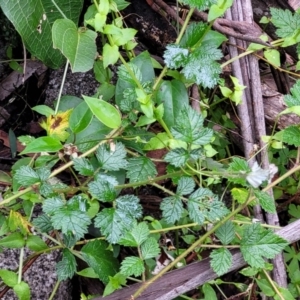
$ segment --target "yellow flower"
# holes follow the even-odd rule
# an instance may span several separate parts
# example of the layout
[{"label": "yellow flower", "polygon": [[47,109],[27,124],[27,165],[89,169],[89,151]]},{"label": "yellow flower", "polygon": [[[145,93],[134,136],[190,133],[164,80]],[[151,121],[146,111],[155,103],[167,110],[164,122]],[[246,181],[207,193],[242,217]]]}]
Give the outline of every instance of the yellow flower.
[{"label": "yellow flower", "polygon": [[69,118],[72,111],[72,109],[70,109],[64,112],[59,112],[55,115],[51,115],[47,117],[46,121],[44,121],[40,124],[42,128],[43,128],[47,131],[47,135],[58,139],[63,142],[68,138],[69,134],[66,130],[69,126]]}]

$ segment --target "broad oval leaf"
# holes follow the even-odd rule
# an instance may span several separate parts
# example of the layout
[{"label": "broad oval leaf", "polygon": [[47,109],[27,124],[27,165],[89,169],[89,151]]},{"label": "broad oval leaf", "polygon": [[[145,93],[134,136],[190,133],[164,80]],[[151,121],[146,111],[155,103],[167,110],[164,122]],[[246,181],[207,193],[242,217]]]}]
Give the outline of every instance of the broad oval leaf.
[{"label": "broad oval leaf", "polygon": [[113,106],[107,102],[103,100],[86,96],[82,95],[85,101],[94,115],[95,115],[98,120],[108,127],[113,129],[118,128],[121,124],[121,116],[118,110]]},{"label": "broad oval leaf", "polygon": [[89,70],[93,67],[94,61],[96,54],[96,47],[95,40],[97,35],[96,32],[86,29],[80,28],[79,30],[73,21],[68,19],[59,19],[54,22],[52,29],[52,33],[53,43],[54,48],[58,48],[63,54],[70,62],[73,72],[85,72]]},{"label": "broad oval leaf", "polygon": [[83,130],[89,125],[92,120],[93,115],[91,111],[85,102],[83,102],[78,105],[75,108],[72,112],[70,116],[69,123],[70,129],[75,133],[81,132]]},{"label": "broad oval leaf", "polygon": [[45,136],[47,137],[41,137],[34,140],[29,144],[28,144],[24,150],[20,153],[21,155],[29,153],[48,152],[56,152],[62,149],[62,145],[58,139],[51,137]]}]

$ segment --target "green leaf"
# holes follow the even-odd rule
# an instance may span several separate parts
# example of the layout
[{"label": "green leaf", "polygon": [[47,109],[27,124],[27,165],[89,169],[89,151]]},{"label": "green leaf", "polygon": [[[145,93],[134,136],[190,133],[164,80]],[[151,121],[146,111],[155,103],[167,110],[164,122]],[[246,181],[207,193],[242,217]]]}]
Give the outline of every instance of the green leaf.
[{"label": "green leaf", "polygon": [[30,250],[35,251],[41,251],[47,249],[48,249],[48,247],[47,245],[39,236],[35,235],[29,235],[26,240],[26,245]]},{"label": "green leaf", "polygon": [[14,291],[18,297],[19,300],[30,300],[31,298],[30,288],[28,284],[26,282],[22,281],[20,283],[16,284],[13,288]]},{"label": "green leaf", "polygon": [[276,34],[280,37],[284,38],[292,36],[296,33],[299,32],[300,24],[300,15],[296,13],[293,15],[291,11],[274,8],[272,7],[270,10],[272,16],[271,20],[273,24],[277,27]]},{"label": "green leaf", "polygon": [[226,274],[232,263],[232,256],[229,250],[225,248],[220,248],[218,249],[214,249],[211,253],[210,255],[211,261],[210,263],[212,268],[217,274],[219,276]]},{"label": "green leaf", "polygon": [[113,65],[118,61],[119,57],[119,49],[117,45],[114,45],[112,46],[107,43],[106,43],[103,48],[103,67],[106,68],[110,65]]},{"label": "green leaf", "polygon": [[181,177],[178,183],[178,184],[176,192],[177,195],[187,195],[193,192],[195,188],[195,181],[192,179],[194,178],[183,176],[185,177]]},{"label": "green leaf", "polygon": [[83,95],[83,97],[92,112],[100,122],[101,122],[108,127],[113,129],[118,128],[121,124],[121,119],[120,112],[113,106],[107,102],[103,100],[86,96]]},{"label": "green leaf", "polygon": [[27,166],[21,166],[16,172],[14,178],[20,185],[25,186],[29,186],[34,184],[40,182],[40,178],[38,175],[31,167]]},{"label": "green leaf", "polygon": [[157,256],[158,256],[161,250],[160,249],[157,240],[153,237],[149,237],[141,246],[141,251],[143,259],[144,260],[156,257]]},{"label": "green leaf", "polygon": [[111,171],[117,171],[121,169],[126,168],[127,164],[126,157],[126,153],[127,155],[125,148],[123,144],[119,142],[118,142],[113,146],[114,147],[109,149],[107,145],[104,144],[100,145],[96,152],[96,156],[100,164],[100,167],[106,170]]},{"label": "green leaf", "polygon": [[176,120],[175,124],[171,129],[172,134],[175,138],[191,144],[204,145],[210,143],[211,139],[213,135],[213,131],[211,129],[203,127],[203,119],[202,115],[197,112],[187,105],[184,109],[182,109],[177,120]]},{"label": "green leaf", "polygon": [[30,153],[50,152],[57,152],[63,148],[63,147],[59,140],[55,138],[48,136],[44,136],[46,137],[41,137],[37,138],[27,145],[25,149],[19,154],[22,155]]},{"label": "green leaf", "polygon": [[112,277],[110,275],[109,279],[109,283],[107,284],[103,293],[103,296],[106,296],[110,294],[116,290],[121,288],[122,286],[126,285],[126,276],[120,273],[118,273]]},{"label": "green leaf", "polygon": [[274,65],[276,67],[280,67],[281,65],[280,58],[280,54],[278,50],[274,49],[268,49],[264,50],[264,56],[270,64]]},{"label": "green leaf", "polygon": [[75,158],[74,160],[73,158],[74,165],[74,169],[79,172],[79,174],[83,175],[84,176],[93,176],[95,171],[94,168],[90,162],[87,158]]},{"label": "green leaf", "polygon": [[92,119],[93,116],[91,111],[85,102],[82,102],[73,109],[70,116],[69,121],[69,125],[71,130],[75,133],[77,133],[83,130],[91,123]]},{"label": "green leaf", "polygon": [[297,127],[299,126],[289,126],[283,130],[282,141],[288,144],[289,145],[293,145],[297,147],[300,146],[300,128]]},{"label": "green leaf", "polygon": [[189,160],[196,160],[200,158],[202,152],[201,149],[196,149],[189,151],[183,148],[176,148],[168,152],[164,158],[165,161],[168,162],[176,167],[181,167],[185,165]]},{"label": "green leaf", "polygon": [[120,273],[125,275],[126,277],[131,276],[133,275],[137,277],[141,275],[145,270],[143,262],[139,257],[134,257],[130,256],[128,257],[127,257],[122,261],[121,266]]},{"label": "green leaf", "polygon": [[96,240],[86,244],[81,250],[83,258],[87,262],[90,267],[92,267],[95,272],[99,277],[101,281],[103,281],[106,285],[109,281],[109,276],[113,276],[117,273],[119,266],[118,260],[113,256],[113,252],[107,250],[108,244],[104,241]]},{"label": "green leaf", "polygon": [[235,235],[235,229],[233,224],[232,221],[227,221],[220,227],[217,229],[215,233],[217,237],[221,242],[224,245],[228,245],[234,239]]},{"label": "green leaf", "polygon": [[139,198],[133,195],[123,195],[125,196],[118,197],[116,200],[117,209],[118,209],[126,213],[132,218],[138,219],[142,217],[142,207],[140,203],[138,202],[140,201]]},{"label": "green leaf", "polygon": [[96,180],[92,182],[91,182],[88,184],[89,190],[93,197],[94,197],[103,202],[110,202],[114,201],[117,195],[116,191],[114,187],[110,182],[101,180]]},{"label": "green leaf", "polygon": [[284,101],[285,103],[289,108],[295,106],[300,106],[300,80],[297,80],[295,84],[293,86],[290,91],[291,94],[285,95],[284,96]]},{"label": "green leaf", "polygon": [[53,230],[53,228],[50,217],[46,214],[44,214],[38,217],[33,220],[33,225],[38,228],[41,232],[49,232]]},{"label": "green leaf", "polygon": [[87,267],[89,268],[86,268],[78,272],[76,272],[76,274],[84,277],[91,278],[99,278],[99,277],[91,267]]},{"label": "green leaf", "polygon": [[177,80],[170,81],[163,81],[159,88],[159,89],[156,95],[156,102],[159,104],[163,103],[164,110],[164,114],[162,118],[168,127],[171,128],[174,124],[179,116],[180,112],[184,107],[188,105],[189,99],[185,85],[181,81]]},{"label": "green leaf", "polygon": [[126,167],[127,171],[127,177],[129,178],[131,183],[134,182],[145,181],[150,179],[148,178],[154,178],[157,174],[156,168],[153,162],[152,162],[150,158],[146,157],[137,157],[133,158],[128,159],[128,166]]},{"label": "green leaf", "polygon": [[23,235],[19,232],[15,232],[5,237],[0,240],[0,246],[6,248],[22,248],[25,244],[25,240]]},{"label": "green leaf", "polygon": [[59,282],[73,277],[74,273],[76,272],[76,268],[77,264],[74,256],[70,250],[68,249],[63,249],[62,256],[62,260],[56,264],[56,270]]},{"label": "green leaf", "polygon": [[257,279],[255,279],[256,282],[259,287],[263,293],[265,295],[269,297],[274,297],[276,295],[275,291],[273,287],[267,279],[260,278],[259,280]]},{"label": "green leaf", "polygon": [[274,199],[266,192],[265,192],[258,190],[254,190],[254,194],[257,199],[258,199],[259,203],[263,209],[267,212],[272,213],[276,213],[276,208]]},{"label": "green leaf", "polygon": [[52,27],[52,31],[53,47],[59,49],[63,54],[70,62],[72,70],[72,72],[86,72],[90,70],[93,66],[96,53],[96,46],[95,41],[97,34],[93,31],[86,28],[77,28],[76,24],[72,20],[66,19],[59,19],[54,22]]},{"label": "green leaf", "polygon": [[186,48],[191,48],[195,46],[199,41],[201,39],[202,39],[207,32],[208,25],[202,22],[192,22],[187,28],[179,44],[181,47]]},{"label": "green leaf", "polygon": [[[15,2],[5,0],[1,0],[0,5],[4,13],[13,24],[16,29],[21,36],[25,44],[26,48],[30,51],[32,55],[43,61],[44,64],[51,68],[56,69],[60,67],[65,60],[60,51],[54,49],[52,41],[51,30],[52,25],[55,20],[62,17],[61,13],[57,9],[52,1],[46,0],[31,0]],[[61,0],[59,3],[59,7],[66,17],[71,19],[76,23],[77,23],[82,10],[83,0]]]},{"label": "green leaf", "polygon": [[101,60],[97,60],[94,64],[94,69],[93,67],[95,77],[97,81],[103,84],[109,82],[111,78],[111,72],[109,69],[105,69],[103,65],[103,61]]},{"label": "green leaf", "polygon": [[11,287],[15,286],[18,282],[18,277],[16,273],[8,270],[1,269],[0,272],[0,276],[2,280],[7,286]]},{"label": "green leaf", "polygon": [[45,200],[43,206],[43,211],[49,215],[53,214],[58,210],[63,207],[64,207],[65,203],[60,197],[53,197]]},{"label": "green leaf", "polygon": [[218,221],[226,215],[229,211],[223,202],[218,200],[218,197],[212,193],[209,189],[203,188],[199,188],[192,194],[190,196],[188,200],[188,210],[190,218],[194,221],[199,223],[201,225],[206,219],[211,222],[215,222]]},{"label": "green leaf", "polygon": [[230,8],[233,2],[233,0],[228,0],[224,1],[218,1],[218,4],[222,3],[220,4],[222,5],[213,4],[210,8],[208,16],[208,22],[210,22],[216,19],[217,18],[222,16],[228,8]]},{"label": "green leaf", "polygon": [[263,228],[259,223],[256,223],[251,225],[246,225],[242,238],[241,243],[241,251],[243,256],[245,260],[250,266],[261,268],[264,264],[264,257],[270,259],[274,258],[278,254],[288,245],[288,242],[271,231]]},{"label": "green leaf", "polygon": [[205,10],[211,6],[213,4],[217,3],[217,0],[182,0],[182,4],[183,3],[192,7],[194,7],[201,11],[204,10]]},{"label": "green leaf", "polygon": [[40,114],[45,116],[48,117],[52,115],[55,115],[55,111],[53,109],[46,105],[38,105],[34,107],[31,109],[39,113]]},{"label": "green leaf", "polygon": [[126,232],[126,233],[119,242],[119,244],[126,246],[137,247],[139,246],[146,241],[150,233],[149,229],[146,223],[144,222],[138,223],[140,224],[135,223],[131,230]]},{"label": "green leaf", "polygon": [[166,46],[166,49],[164,53],[164,60],[166,64],[169,68],[174,69],[182,67],[187,64],[189,52],[188,49],[182,48],[178,45],[172,44],[170,44]]},{"label": "green leaf", "polygon": [[[246,183],[246,174],[251,172],[251,170],[246,160],[241,159],[237,157],[234,157],[233,156],[232,161],[229,165],[228,169],[229,175],[229,180],[232,182],[239,184],[245,185]],[[230,172],[234,173],[238,173],[238,172],[245,175],[243,176],[230,176]]]},{"label": "green leaf", "polygon": [[216,300],[218,299],[216,293],[213,288],[212,288],[210,284],[206,283],[202,286],[202,290],[204,294],[204,297],[206,297],[202,300]]},{"label": "green leaf", "polygon": [[173,224],[180,219],[184,211],[183,204],[179,196],[171,196],[169,197],[163,198],[163,199],[160,205],[160,209],[162,210],[163,217],[166,221],[167,223],[172,224]]}]

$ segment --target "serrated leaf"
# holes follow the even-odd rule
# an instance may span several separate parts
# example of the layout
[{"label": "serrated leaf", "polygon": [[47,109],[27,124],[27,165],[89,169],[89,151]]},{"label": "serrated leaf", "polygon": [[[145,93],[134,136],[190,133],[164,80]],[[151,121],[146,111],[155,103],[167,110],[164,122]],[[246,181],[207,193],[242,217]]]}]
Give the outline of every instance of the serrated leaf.
[{"label": "serrated leaf", "polygon": [[21,185],[25,186],[29,186],[34,184],[40,182],[40,178],[38,174],[32,168],[28,166],[21,166],[16,172],[14,179]]},{"label": "serrated leaf", "polygon": [[120,273],[125,275],[126,277],[131,276],[133,275],[137,277],[141,275],[145,270],[143,262],[139,257],[135,257],[129,256],[124,259],[121,264]]},{"label": "serrated leaf", "polygon": [[144,260],[156,257],[160,252],[161,251],[159,247],[158,243],[154,237],[149,237],[141,246],[141,250],[142,256]]},{"label": "serrated leaf", "polygon": [[142,217],[142,206],[141,206],[139,198],[133,195],[123,195],[125,196],[121,196],[116,199],[116,203],[117,209],[122,211],[126,213],[133,218],[137,219]]},{"label": "serrated leaf", "polygon": [[190,196],[188,200],[188,210],[190,218],[199,223],[199,224],[203,224],[206,218],[209,222],[214,222],[218,221],[226,215],[229,211],[223,202],[218,200],[218,197],[212,193],[209,189],[203,188],[199,188],[192,194]]},{"label": "serrated leaf", "polygon": [[174,69],[179,68],[185,65],[187,62],[189,52],[188,49],[182,48],[178,45],[172,44],[170,44],[166,46],[166,49],[164,53],[164,60],[168,68]]},{"label": "serrated leaf", "polygon": [[119,142],[118,142],[114,145],[114,149],[109,149],[107,145],[104,144],[99,147],[96,152],[96,156],[100,164],[101,168],[102,168],[109,171],[117,171],[121,169],[126,168],[127,164],[126,157],[126,152],[125,148],[123,144]]},{"label": "serrated leaf", "polygon": [[247,189],[243,188],[233,188],[231,191],[232,196],[234,200],[241,204],[245,203],[248,198],[249,194],[249,191]]},{"label": "serrated leaf", "polygon": [[73,277],[74,273],[76,272],[76,268],[77,264],[74,256],[70,250],[68,249],[63,249],[62,254],[62,260],[56,264],[56,270],[59,282]]},{"label": "serrated leaf", "polygon": [[94,197],[103,202],[110,202],[114,201],[117,195],[116,191],[113,185],[109,182],[101,180],[98,180],[91,182],[88,184],[89,190],[93,197]]},{"label": "serrated leaf", "polygon": [[63,232],[62,233],[67,235],[68,234],[72,233],[77,240],[78,240],[83,237],[85,233],[87,233],[88,229],[88,225],[90,225],[91,221],[86,212],[81,211],[77,210],[72,210],[66,206],[65,206],[54,212],[53,216],[51,216],[51,220],[54,228],[59,229]]},{"label": "serrated leaf", "polygon": [[233,221],[227,221],[220,227],[216,230],[215,234],[219,240],[220,240],[223,245],[227,245],[233,240],[235,236],[235,232],[234,225],[232,222]]},{"label": "serrated leaf", "polygon": [[112,277],[110,275],[109,279],[109,283],[107,284],[103,293],[103,296],[106,296],[110,294],[116,290],[121,288],[122,286],[126,285],[126,276],[120,273],[117,273],[116,275]]},{"label": "serrated leaf", "polygon": [[56,50],[57,47],[70,62],[72,70],[72,72],[86,72],[90,70],[93,66],[94,61],[96,54],[97,49],[96,48],[95,40],[97,36],[96,32],[93,31],[86,28],[77,28],[76,24],[72,20],[66,19],[59,19],[54,22],[52,28],[52,32],[53,46]]},{"label": "serrated leaf", "polygon": [[86,158],[75,158],[74,160],[73,158],[74,165],[74,169],[79,172],[79,174],[83,175],[84,176],[91,176],[93,175],[95,171],[92,165],[88,159]]},{"label": "serrated leaf", "polygon": [[164,158],[165,161],[168,162],[176,167],[180,167],[184,166],[189,159],[190,158],[190,154],[189,153],[186,149],[182,148],[176,148],[168,152]]},{"label": "serrated leaf", "polygon": [[296,13],[292,15],[292,12],[288,10],[284,10],[271,7],[270,10],[272,17],[271,21],[278,29],[276,30],[276,34],[280,37],[286,38],[287,37],[292,36],[297,33],[300,27],[300,15]]},{"label": "serrated leaf", "polygon": [[104,208],[95,218],[95,227],[100,228],[102,234],[106,236],[108,242],[113,243],[113,244],[118,243],[123,236],[126,231],[130,230],[131,226],[132,226],[133,220],[127,213],[117,209],[113,208]]},{"label": "serrated leaf", "polygon": [[43,206],[43,211],[48,214],[50,215],[54,213],[65,205],[65,202],[59,197],[53,197],[45,200]]},{"label": "serrated leaf", "polygon": [[300,105],[300,80],[297,80],[296,82],[290,90],[290,93],[292,94],[284,95],[284,100],[285,104],[289,107],[298,106]]},{"label": "serrated leaf", "polygon": [[257,199],[258,199],[259,203],[264,210],[270,213],[276,213],[276,208],[274,199],[266,192],[258,190],[254,190],[254,194]]},{"label": "serrated leaf", "polygon": [[48,248],[47,244],[38,236],[36,235],[29,235],[27,238],[26,242],[26,246],[31,250],[34,251],[40,251],[44,250]]},{"label": "serrated leaf", "polygon": [[197,112],[189,106],[186,106],[181,112],[175,124],[171,129],[171,131],[174,137],[185,142],[200,145],[204,145],[209,143],[213,135],[213,131],[211,129],[203,127],[203,123],[204,119],[203,119],[202,115]]},{"label": "serrated leaf", "polygon": [[202,22],[192,22],[187,28],[184,35],[181,40],[179,44],[182,47],[187,48],[191,48],[195,46],[204,35],[206,33],[208,26],[208,25]]},{"label": "serrated leaf", "polygon": [[119,266],[118,260],[113,256],[113,252],[107,250],[108,244],[104,241],[97,240],[90,242],[84,246],[81,250],[83,258],[87,262],[90,267],[92,267],[95,272],[99,277],[101,281],[103,281],[106,285],[109,281],[109,276],[113,276],[117,273]]},{"label": "serrated leaf", "polygon": [[[232,161],[229,165],[228,170],[229,174],[229,178],[228,179],[232,182],[239,184],[245,185],[246,183],[246,174],[251,172],[251,170],[246,161],[246,160],[237,157],[233,157],[232,160]],[[230,172],[234,173],[238,173],[242,174],[238,176],[235,174],[234,176],[230,176]]]},{"label": "serrated leaf", "polygon": [[150,158],[146,157],[137,157],[135,158],[131,158],[128,160],[128,164],[126,168],[127,170],[127,177],[129,178],[131,183],[134,182],[149,180],[150,178],[154,178],[157,174],[156,168],[153,162],[152,162]]},{"label": "serrated leaf", "polygon": [[162,210],[163,217],[166,221],[167,223],[172,224],[173,224],[180,219],[182,215],[184,210],[182,200],[177,196],[172,196],[164,198],[163,199],[160,205],[160,209]]},{"label": "serrated leaf", "polygon": [[262,227],[259,223],[255,223],[251,225],[246,225],[242,238],[241,243],[241,251],[243,256],[245,260],[250,266],[260,268],[264,265],[264,258],[272,259],[284,249],[288,244],[288,242],[271,231]]},{"label": "serrated leaf", "polygon": [[220,276],[226,273],[230,267],[232,263],[232,256],[229,250],[225,248],[218,248],[220,249],[215,249],[211,252],[210,256],[211,260],[210,262],[212,269],[216,272],[218,276]]},{"label": "serrated leaf", "polygon": [[283,131],[282,137],[282,141],[288,144],[289,145],[293,145],[297,147],[300,146],[300,129],[296,126],[290,126],[286,128]]},{"label": "serrated leaf", "polygon": [[192,179],[194,178],[183,176],[185,177],[181,177],[178,183],[178,184],[176,192],[177,195],[187,195],[193,192],[195,188],[195,181]]},{"label": "serrated leaf", "polygon": [[135,223],[132,229],[125,234],[119,242],[119,244],[126,246],[137,247],[139,246],[146,241],[150,233],[149,229],[146,223],[144,222],[138,223],[140,224]]},{"label": "serrated leaf", "polygon": [[194,7],[201,11],[204,10],[206,10],[208,8],[213,4],[217,3],[217,0],[182,0],[183,3],[192,7]]},{"label": "serrated leaf", "polygon": [[50,217],[48,215],[44,214],[34,219],[32,223],[36,227],[42,232],[49,232],[53,230],[53,228]]},{"label": "serrated leaf", "polygon": [[30,143],[26,146],[26,148],[19,154],[22,155],[30,153],[51,152],[56,152],[62,149],[63,147],[59,140],[53,137],[47,136],[43,137],[40,137],[35,139]]}]

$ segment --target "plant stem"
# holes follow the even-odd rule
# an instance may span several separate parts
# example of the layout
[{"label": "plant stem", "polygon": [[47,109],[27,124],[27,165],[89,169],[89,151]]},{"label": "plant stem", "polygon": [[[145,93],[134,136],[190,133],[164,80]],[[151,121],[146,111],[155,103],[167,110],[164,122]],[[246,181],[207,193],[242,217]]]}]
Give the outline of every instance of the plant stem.
[{"label": "plant stem", "polygon": [[67,60],[65,67],[63,76],[62,81],[59,92],[58,98],[56,103],[55,112],[55,116],[58,112],[58,111],[60,103],[62,93],[65,81],[68,68],[69,64],[69,60]]}]

